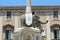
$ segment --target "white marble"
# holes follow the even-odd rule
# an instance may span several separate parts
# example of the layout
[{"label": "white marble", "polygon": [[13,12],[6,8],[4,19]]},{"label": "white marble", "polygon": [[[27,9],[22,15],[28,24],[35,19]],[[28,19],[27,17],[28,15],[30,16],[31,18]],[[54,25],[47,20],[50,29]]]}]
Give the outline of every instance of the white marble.
[{"label": "white marble", "polygon": [[31,25],[32,23],[32,16],[31,5],[31,0],[26,0],[26,14],[25,12],[26,19],[26,23],[27,25]]},{"label": "white marble", "polygon": [[31,0],[26,0],[26,13],[31,13]]},{"label": "white marble", "polygon": [[26,27],[21,27],[23,28],[16,28],[14,32],[15,33],[20,31],[24,28]]},{"label": "white marble", "polygon": [[38,28],[28,27],[24,27],[20,28],[17,28],[14,32],[14,39],[17,40],[37,40],[37,36],[38,38],[38,40],[42,39],[41,38],[40,31]]}]

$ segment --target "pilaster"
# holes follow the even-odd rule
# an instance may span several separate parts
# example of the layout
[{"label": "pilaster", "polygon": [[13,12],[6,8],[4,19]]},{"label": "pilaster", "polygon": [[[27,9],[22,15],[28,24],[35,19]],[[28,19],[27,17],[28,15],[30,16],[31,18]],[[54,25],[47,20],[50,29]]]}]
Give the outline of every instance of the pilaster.
[{"label": "pilaster", "polygon": [[46,24],[47,36],[47,40],[51,40],[50,30],[51,32],[50,27],[50,16],[48,12],[46,15],[46,20],[48,20],[48,23]]},{"label": "pilaster", "polygon": [[[0,40],[2,40],[2,34],[3,30],[2,32],[3,24],[3,17],[4,16],[0,15]],[[2,14],[1,12],[0,14]]]},{"label": "pilaster", "polygon": [[16,11],[15,15],[16,13],[15,18],[15,29],[19,28],[18,27],[18,13]]}]

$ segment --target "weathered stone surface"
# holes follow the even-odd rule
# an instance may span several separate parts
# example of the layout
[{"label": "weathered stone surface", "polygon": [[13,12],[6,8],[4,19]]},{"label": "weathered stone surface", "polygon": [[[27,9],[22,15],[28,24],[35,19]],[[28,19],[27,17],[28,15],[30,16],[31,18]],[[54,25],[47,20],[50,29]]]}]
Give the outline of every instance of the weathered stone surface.
[{"label": "weathered stone surface", "polygon": [[36,28],[28,27],[24,27],[26,28],[19,28],[14,31],[14,36],[15,40],[40,40],[41,39],[40,30]]}]

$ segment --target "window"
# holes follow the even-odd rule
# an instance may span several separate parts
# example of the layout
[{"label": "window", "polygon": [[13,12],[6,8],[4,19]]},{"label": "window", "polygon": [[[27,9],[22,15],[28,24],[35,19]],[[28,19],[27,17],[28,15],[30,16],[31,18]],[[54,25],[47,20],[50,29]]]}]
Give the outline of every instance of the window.
[{"label": "window", "polygon": [[53,11],[53,18],[58,18],[58,11]]},{"label": "window", "polygon": [[11,18],[11,11],[7,11],[7,18]]},{"label": "window", "polygon": [[54,39],[60,39],[60,30],[54,30]]},{"label": "window", "polygon": [[10,40],[11,38],[11,30],[6,30],[5,33],[5,38],[6,40]]}]

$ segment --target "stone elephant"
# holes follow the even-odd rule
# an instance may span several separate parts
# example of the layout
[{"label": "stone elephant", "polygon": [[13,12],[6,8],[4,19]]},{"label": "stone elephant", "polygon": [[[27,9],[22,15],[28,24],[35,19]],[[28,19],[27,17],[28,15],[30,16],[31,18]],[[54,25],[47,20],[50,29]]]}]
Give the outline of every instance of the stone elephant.
[{"label": "stone elephant", "polygon": [[45,24],[49,21],[43,22],[42,22],[38,19],[40,19],[40,17],[36,15],[32,15],[33,21],[32,19],[32,24],[28,26],[25,22],[25,15],[22,15],[20,19],[21,19],[21,26],[25,26],[32,27],[33,25],[34,29],[36,27],[40,27],[42,23],[43,24]]}]

